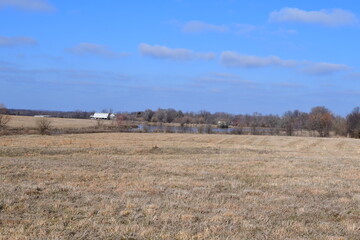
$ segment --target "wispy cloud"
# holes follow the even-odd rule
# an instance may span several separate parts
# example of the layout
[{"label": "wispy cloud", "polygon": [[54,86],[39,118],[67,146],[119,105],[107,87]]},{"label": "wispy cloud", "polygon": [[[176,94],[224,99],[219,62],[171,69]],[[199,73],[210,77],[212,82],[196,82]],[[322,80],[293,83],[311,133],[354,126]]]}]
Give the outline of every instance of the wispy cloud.
[{"label": "wispy cloud", "polygon": [[78,81],[88,80],[101,81],[122,81],[129,80],[130,76],[109,71],[81,70],[83,69],[68,69],[52,68],[30,69],[23,68],[17,65],[5,62],[0,62],[0,74],[11,74],[15,76],[29,76],[33,77],[35,76],[56,78],[57,79],[66,79]]},{"label": "wispy cloud", "polygon": [[278,11],[274,11],[270,14],[269,18],[270,22],[292,22],[305,23],[320,24],[330,26],[335,26],[352,25],[358,22],[357,16],[351,12],[346,10],[340,9],[325,9],[317,11],[307,11],[296,8],[292,8],[286,7]]},{"label": "wispy cloud", "polygon": [[277,83],[272,84],[277,87],[288,88],[304,88],[305,86],[301,84],[294,83],[288,82],[281,82]]},{"label": "wispy cloud", "polygon": [[225,33],[229,33],[239,35],[244,35],[248,36],[256,34],[263,34],[292,35],[298,33],[294,30],[290,29],[280,29],[276,31],[271,30],[266,27],[267,26],[248,24],[242,23],[220,24],[218,25],[209,23],[202,21],[190,21],[183,23],[176,20],[167,21],[168,23],[175,26],[185,33],[210,33],[208,32],[224,34]]},{"label": "wispy cloud", "polygon": [[45,0],[0,0],[0,8],[5,8],[9,7],[16,8],[21,10],[30,11],[47,12],[51,12],[55,10],[56,9]]},{"label": "wispy cloud", "polygon": [[221,53],[221,63],[226,66],[229,67],[251,68],[256,68],[272,66],[289,67],[294,67],[296,64],[296,62],[291,60],[284,60],[276,56],[261,57],[249,55],[245,55],[230,51],[225,51]]},{"label": "wispy cloud", "polygon": [[353,73],[350,73],[345,77],[350,80],[360,81],[360,72],[351,72]]},{"label": "wispy cloud", "polygon": [[203,76],[198,77],[194,78],[195,82],[203,85],[204,83],[209,84],[213,84],[223,86],[224,84],[233,86],[236,85],[245,85],[249,86],[257,84],[253,81],[248,80],[244,80],[241,76],[234,74],[224,73],[220,73],[216,72],[214,73],[210,73]]},{"label": "wispy cloud", "polygon": [[105,57],[110,58],[118,58],[128,56],[130,55],[127,53],[117,52],[112,50],[107,46],[98,44],[90,43],[81,43],[71,48],[66,49],[67,52],[77,55],[82,55],[80,56],[88,55],[92,55]]},{"label": "wispy cloud", "polygon": [[238,34],[247,34],[252,32],[261,30],[261,27],[256,26],[251,24],[234,24],[234,32]]},{"label": "wispy cloud", "polygon": [[10,37],[4,36],[0,36],[0,47],[7,47],[26,46],[32,46],[37,45],[37,40],[33,38],[24,36]]},{"label": "wispy cloud", "polygon": [[304,67],[300,70],[303,72],[312,75],[331,75],[337,72],[341,72],[350,70],[350,67],[346,65],[342,64],[324,63],[326,62],[314,63],[309,62],[311,63],[306,63]]},{"label": "wispy cloud", "polygon": [[211,24],[201,21],[189,21],[184,24],[183,23],[182,30],[184,32],[190,33],[207,32],[219,32],[221,33],[229,31],[229,27],[225,25],[219,25]]},{"label": "wispy cloud", "polygon": [[296,60],[284,60],[277,56],[259,57],[260,56],[245,55],[230,51],[225,51],[221,53],[220,61],[223,65],[228,67],[247,68],[261,68],[275,66],[285,68],[293,68],[310,75],[325,76],[334,74],[338,72],[343,72],[348,71],[351,69],[348,65],[323,62],[300,61]]},{"label": "wispy cloud", "polygon": [[212,60],[216,57],[214,53],[203,53],[195,52],[191,50],[182,48],[170,48],[166,46],[154,45],[150,45],[145,43],[141,43],[139,46],[139,50],[142,55],[145,56],[149,56],[154,58],[165,59],[181,61],[186,61],[198,59],[205,60]]}]

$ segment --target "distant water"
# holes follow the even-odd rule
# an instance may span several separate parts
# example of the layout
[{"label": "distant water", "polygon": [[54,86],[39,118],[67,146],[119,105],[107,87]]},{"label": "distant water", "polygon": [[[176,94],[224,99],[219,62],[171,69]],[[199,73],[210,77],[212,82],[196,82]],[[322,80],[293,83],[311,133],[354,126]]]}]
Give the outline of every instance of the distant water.
[{"label": "distant water", "polygon": [[[214,133],[233,134],[240,133],[241,130],[244,133],[250,133],[252,129],[248,127],[244,128],[236,128],[232,127],[226,128],[215,128],[211,127],[210,130],[208,126],[192,127],[171,126],[155,125],[149,125],[139,124],[137,128],[132,129],[131,131],[136,132],[151,132],[149,133],[157,132],[161,132],[182,133]],[[265,134],[271,132],[271,129],[266,128],[263,128],[255,130],[259,133]]]}]

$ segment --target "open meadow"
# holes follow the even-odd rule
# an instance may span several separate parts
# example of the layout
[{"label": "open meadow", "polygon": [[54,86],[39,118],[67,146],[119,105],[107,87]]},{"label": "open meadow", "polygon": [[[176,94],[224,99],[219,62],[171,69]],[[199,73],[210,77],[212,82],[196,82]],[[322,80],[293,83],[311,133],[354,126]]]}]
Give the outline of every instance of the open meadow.
[{"label": "open meadow", "polygon": [[[73,129],[82,128],[93,127],[97,125],[97,121],[96,120],[86,119],[82,119],[62,118],[45,118],[47,119],[51,122],[51,126],[54,128],[67,129]],[[11,116],[11,121],[9,121],[9,127],[12,128],[36,128],[37,126],[37,121],[44,118],[35,117],[31,116]],[[110,121],[102,121],[100,122],[104,125],[110,125],[114,122]]]},{"label": "open meadow", "polygon": [[333,240],[348,239],[360,239],[360,140],[340,138],[318,138],[201,134],[99,133],[49,136],[33,135],[0,136],[0,239],[329,239]]}]

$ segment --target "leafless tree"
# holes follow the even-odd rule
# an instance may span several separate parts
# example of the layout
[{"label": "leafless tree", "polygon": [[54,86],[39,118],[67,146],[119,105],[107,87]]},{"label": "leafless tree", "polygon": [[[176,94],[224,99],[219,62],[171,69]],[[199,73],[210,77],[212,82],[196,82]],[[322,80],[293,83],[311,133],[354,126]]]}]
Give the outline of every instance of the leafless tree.
[{"label": "leafless tree", "polygon": [[143,112],[143,116],[142,116],[144,121],[150,122],[154,114],[154,111],[150,110],[152,109],[148,109]]},{"label": "leafless tree", "polygon": [[8,115],[6,115],[7,111],[7,109],[4,104],[0,103],[0,130],[6,129],[8,125],[9,121],[10,123],[11,117]]},{"label": "leafless tree", "polygon": [[347,134],[347,122],[345,118],[340,116],[336,116],[333,120],[333,129],[334,133],[338,136],[346,136]]},{"label": "leafless tree", "polygon": [[350,137],[356,138],[360,138],[360,107],[356,107],[349,115],[347,115],[346,119],[347,131]]},{"label": "leafless tree", "polygon": [[285,128],[286,134],[286,135],[291,136],[293,135],[294,128],[295,122],[295,115],[292,111],[288,111],[284,113],[282,120],[282,127]]},{"label": "leafless tree", "polygon": [[316,131],[318,132],[320,137],[328,137],[330,133],[331,127],[332,129],[332,124],[334,117],[330,110],[322,106],[317,106],[319,107],[314,107],[309,114],[308,121],[307,125],[310,130]]},{"label": "leafless tree", "polygon": [[45,134],[49,134],[52,127],[52,122],[49,118],[43,117],[41,118],[40,118],[36,121],[36,125],[39,132],[39,133],[44,135]]}]

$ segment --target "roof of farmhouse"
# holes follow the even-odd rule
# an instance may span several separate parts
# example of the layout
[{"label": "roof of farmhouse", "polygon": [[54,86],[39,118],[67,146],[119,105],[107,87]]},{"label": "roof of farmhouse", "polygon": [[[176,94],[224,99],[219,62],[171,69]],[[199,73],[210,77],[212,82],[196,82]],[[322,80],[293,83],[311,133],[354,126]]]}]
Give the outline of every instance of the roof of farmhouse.
[{"label": "roof of farmhouse", "polygon": [[105,118],[109,117],[109,114],[111,113],[94,113],[93,117],[94,115],[94,117]]}]

